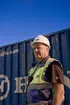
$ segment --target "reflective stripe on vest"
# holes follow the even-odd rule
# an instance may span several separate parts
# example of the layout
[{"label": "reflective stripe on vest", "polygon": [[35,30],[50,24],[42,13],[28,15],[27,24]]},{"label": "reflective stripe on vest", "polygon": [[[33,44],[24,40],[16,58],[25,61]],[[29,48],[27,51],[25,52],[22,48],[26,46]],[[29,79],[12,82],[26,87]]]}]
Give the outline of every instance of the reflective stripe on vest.
[{"label": "reflective stripe on vest", "polygon": [[49,102],[47,101],[42,101],[34,103],[29,103],[26,105],[51,105],[52,101],[53,100],[49,100]]},{"label": "reflective stripe on vest", "polygon": [[30,84],[28,87],[28,91],[32,90],[33,89],[41,90],[42,89],[48,89],[52,88],[52,84],[49,83],[48,85],[46,84]]}]

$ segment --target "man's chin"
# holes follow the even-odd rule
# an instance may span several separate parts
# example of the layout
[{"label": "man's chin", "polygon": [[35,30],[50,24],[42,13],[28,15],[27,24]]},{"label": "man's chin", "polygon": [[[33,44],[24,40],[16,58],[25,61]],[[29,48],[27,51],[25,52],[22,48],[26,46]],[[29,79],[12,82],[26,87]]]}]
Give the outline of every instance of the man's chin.
[{"label": "man's chin", "polygon": [[41,58],[37,57],[37,59],[36,57],[37,61],[41,61]]}]

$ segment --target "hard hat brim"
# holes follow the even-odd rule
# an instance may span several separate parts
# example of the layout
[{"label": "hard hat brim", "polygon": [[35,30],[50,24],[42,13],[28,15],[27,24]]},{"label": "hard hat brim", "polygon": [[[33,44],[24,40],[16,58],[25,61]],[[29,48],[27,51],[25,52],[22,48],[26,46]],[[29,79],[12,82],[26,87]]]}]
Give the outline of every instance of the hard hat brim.
[{"label": "hard hat brim", "polygon": [[50,46],[49,46],[45,43],[40,41],[35,41],[37,42],[32,42],[31,45],[32,48],[34,48],[34,45],[38,43],[44,44],[45,45],[49,47],[50,48]]}]

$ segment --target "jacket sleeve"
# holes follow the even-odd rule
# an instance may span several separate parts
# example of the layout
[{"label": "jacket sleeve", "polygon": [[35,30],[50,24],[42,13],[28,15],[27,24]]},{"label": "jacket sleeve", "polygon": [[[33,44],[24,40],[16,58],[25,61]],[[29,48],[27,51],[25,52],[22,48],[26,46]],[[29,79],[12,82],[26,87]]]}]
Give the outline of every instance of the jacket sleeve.
[{"label": "jacket sleeve", "polygon": [[52,81],[50,82],[55,83],[60,83],[64,84],[64,79],[62,66],[58,64],[58,61],[57,63],[53,63],[52,66]]},{"label": "jacket sleeve", "polygon": [[62,67],[60,63],[55,61],[56,62],[51,63],[47,69],[48,69],[45,74],[45,79],[47,77],[49,82],[56,83],[60,83],[64,84],[64,80],[63,71]]}]

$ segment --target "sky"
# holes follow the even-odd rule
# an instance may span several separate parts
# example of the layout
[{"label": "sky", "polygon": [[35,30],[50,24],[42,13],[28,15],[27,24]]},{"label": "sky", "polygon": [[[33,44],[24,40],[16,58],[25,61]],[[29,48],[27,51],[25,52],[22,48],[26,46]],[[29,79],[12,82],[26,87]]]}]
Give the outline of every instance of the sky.
[{"label": "sky", "polygon": [[70,28],[70,0],[0,0],[0,46],[6,45],[18,42],[32,38],[33,38],[40,34],[46,34],[54,32],[68,28]]}]

